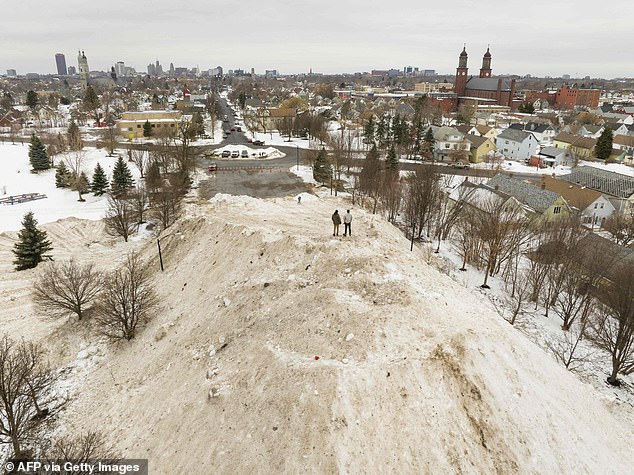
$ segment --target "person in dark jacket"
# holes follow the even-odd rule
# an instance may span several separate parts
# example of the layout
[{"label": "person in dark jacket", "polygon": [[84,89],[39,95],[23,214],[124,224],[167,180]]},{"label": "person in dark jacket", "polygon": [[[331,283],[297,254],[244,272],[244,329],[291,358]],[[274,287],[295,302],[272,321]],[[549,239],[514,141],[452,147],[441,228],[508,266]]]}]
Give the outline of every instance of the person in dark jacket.
[{"label": "person in dark jacket", "polygon": [[332,221],[334,226],[333,231],[333,236],[338,236],[339,234],[339,227],[341,223],[341,218],[337,210],[336,209],[332,216]]}]

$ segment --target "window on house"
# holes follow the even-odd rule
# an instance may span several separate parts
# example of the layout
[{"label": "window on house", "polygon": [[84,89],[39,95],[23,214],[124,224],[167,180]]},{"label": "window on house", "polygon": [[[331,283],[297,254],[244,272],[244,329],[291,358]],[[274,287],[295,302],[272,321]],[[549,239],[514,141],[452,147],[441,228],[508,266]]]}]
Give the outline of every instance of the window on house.
[{"label": "window on house", "polygon": [[137,128],[141,128],[141,125],[137,125]]},{"label": "window on house", "polygon": [[553,214],[560,214],[561,212],[561,206],[555,206],[553,209]]},{"label": "window on house", "polygon": [[128,131],[132,131],[133,129],[134,128],[130,127],[129,126]]},{"label": "window on house", "polygon": [[598,205],[596,202],[594,205],[594,209],[597,209]]},{"label": "window on house", "polygon": [[604,207],[604,203],[601,203],[600,208],[603,209]]},{"label": "window on house", "polygon": [[448,149],[450,148],[450,144],[445,144],[445,148]]}]

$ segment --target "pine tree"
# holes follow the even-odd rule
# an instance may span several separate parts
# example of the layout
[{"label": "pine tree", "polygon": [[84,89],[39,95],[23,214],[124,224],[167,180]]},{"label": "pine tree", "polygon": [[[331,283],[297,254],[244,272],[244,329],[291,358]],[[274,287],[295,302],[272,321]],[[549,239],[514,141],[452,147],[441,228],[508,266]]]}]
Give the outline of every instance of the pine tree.
[{"label": "pine tree", "polygon": [[83,109],[92,113],[95,119],[96,125],[98,126],[99,119],[99,115],[98,110],[100,106],[100,102],[98,97],[91,85],[88,85],[85,92],[82,102]]},{"label": "pine tree", "polygon": [[90,183],[86,174],[83,170],[79,175],[79,179],[75,181],[75,188],[77,192],[78,190],[79,196],[79,201],[84,201],[81,194],[87,193],[90,189]]},{"label": "pine tree", "polygon": [[119,156],[113,171],[111,188],[114,195],[116,196],[124,194],[135,185],[129,168],[121,156]]},{"label": "pine tree", "polygon": [[27,93],[26,100],[26,104],[31,110],[35,110],[35,109],[39,102],[38,96],[36,92],[32,90],[28,90]]},{"label": "pine tree", "polygon": [[149,122],[147,119],[143,126],[143,136],[147,138],[152,136],[152,128],[150,123]]},{"label": "pine tree", "polygon": [[205,133],[204,122],[202,115],[198,112],[195,112],[192,118],[193,132],[194,136],[201,136]]},{"label": "pine tree", "polygon": [[369,144],[374,143],[375,139],[375,127],[374,116],[372,114],[364,126],[364,143]]},{"label": "pine tree", "polygon": [[67,188],[69,185],[70,173],[64,162],[60,160],[60,162],[56,168],[55,179],[57,188]]},{"label": "pine tree", "polygon": [[90,186],[91,190],[95,196],[100,196],[104,194],[107,190],[109,183],[106,175],[103,169],[98,162],[93,173],[92,181]]},{"label": "pine tree", "polygon": [[603,160],[607,160],[610,156],[612,152],[613,138],[612,129],[605,127],[595,146],[595,155],[598,159]]},{"label": "pine tree", "polygon": [[313,178],[317,181],[321,183],[325,183],[329,181],[331,177],[331,167],[327,160],[326,153],[323,147],[317,154],[313,168]]},{"label": "pine tree", "polygon": [[76,123],[72,118],[67,131],[68,140],[68,144],[71,151],[77,151],[83,149],[83,141],[82,141],[78,125]]},{"label": "pine tree", "polygon": [[50,168],[50,164],[45,147],[39,138],[34,133],[32,136],[29,152],[29,157],[31,165],[33,170],[37,171],[46,170]]},{"label": "pine tree", "polygon": [[35,267],[46,257],[51,257],[44,254],[52,249],[50,241],[47,240],[47,233],[37,229],[37,221],[34,217],[32,212],[28,212],[24,217],[22,221],[23,228],[19,231],[18,236],[19,241],[14,245],[13,253],[15,254],[16,258],[13,263],[18,271]]},{"label": "pine tree", "polygon": [[387,166],[389,169],[396,170],[398,169],[399,163],[395,149],[394,145],[392,145],[389,150],[388,152],[387,159]]}]

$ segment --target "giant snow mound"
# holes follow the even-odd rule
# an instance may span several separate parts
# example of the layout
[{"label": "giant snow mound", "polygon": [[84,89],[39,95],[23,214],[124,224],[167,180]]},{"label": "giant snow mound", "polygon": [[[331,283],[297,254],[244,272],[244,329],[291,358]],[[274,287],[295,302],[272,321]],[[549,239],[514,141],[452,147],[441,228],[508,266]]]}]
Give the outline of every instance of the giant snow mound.
[{"label": "giant snow mound", "polygon": [[[81,392],[62,417],[69,431],[100,428],[126,457],[149,458],[152,473],[170,474],[239,473],[627,473],[633,465],[632,432],[599,400],[594,390],[557,365],[552,358],[503,321],[483,299],[426,264],[422,250],[411,252],[401,233],[378,217],[353,209],[353,238],[332,237],[330,216],[335,207],[348,207],[335,199],[304,200],[299,206],[295,199],[260,200],[223,196],[192,210],[161,241],[166,272],[155,274],[156,285],[163,299],[163,308],[133,342],[114,346],[109,355],[82,384]],[[154,243],[149,243],[143,256],[156,260]]]}]

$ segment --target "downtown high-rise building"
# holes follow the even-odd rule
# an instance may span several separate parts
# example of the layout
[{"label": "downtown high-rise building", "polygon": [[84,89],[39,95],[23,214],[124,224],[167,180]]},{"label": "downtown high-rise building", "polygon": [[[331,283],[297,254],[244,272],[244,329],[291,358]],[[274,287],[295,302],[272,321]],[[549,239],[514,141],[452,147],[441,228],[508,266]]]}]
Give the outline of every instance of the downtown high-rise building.
[{"label": "downtown high-rise building", "polygon": [[68,74],[67,69],[65,58],[65,55],[61,53],[57,53],[56,55],[55,53],[55,58],[57,69],[57,74],[61,76],[65,76]]}]

